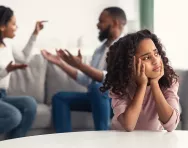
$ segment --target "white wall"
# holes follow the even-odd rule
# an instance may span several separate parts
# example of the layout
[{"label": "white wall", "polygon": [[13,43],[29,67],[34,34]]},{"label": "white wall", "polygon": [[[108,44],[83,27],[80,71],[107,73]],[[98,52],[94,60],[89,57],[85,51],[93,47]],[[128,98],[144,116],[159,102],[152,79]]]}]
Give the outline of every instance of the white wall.
[{"label": "white wall", "polygon": [[10,6],[15,12],[17,19],[17,23],[19,27],[14,43],[18,47],[22,47],[25,43],[29,37],[34,28],[35,21],[40,20],[48,20],[49,22],[45,24],[45,29],[41,33],[38,39],[37,44],[37,48],[66,48],[72,51],[72,52],[76,52],[79,41],[81,41],[82,51],[86,54],[91,54],[95,48],[99,43],[97,38],[98,32],[96,25],[99,15],[104,8],[108,6],[119,6],[123,8],[127,14],[129,22],[129,30],[132,31],[138,28],[139,26],[138,4],[138,0],[1,0],[1,5]]},{"label": "white wall", "polygon": [[156,0],[154,4],[155,6],[154,24],[155,32],[161,39],[166,48],[166,50],[167,54],[170,59],[171,63],[174,68],[183,69],[188,69],[188,56],[187,58],[188,52],[188,44],[187,46],[188,40],[188,17],[187,19],[188,10],[187,5],[188,7],[188,1],[186,0]]}]

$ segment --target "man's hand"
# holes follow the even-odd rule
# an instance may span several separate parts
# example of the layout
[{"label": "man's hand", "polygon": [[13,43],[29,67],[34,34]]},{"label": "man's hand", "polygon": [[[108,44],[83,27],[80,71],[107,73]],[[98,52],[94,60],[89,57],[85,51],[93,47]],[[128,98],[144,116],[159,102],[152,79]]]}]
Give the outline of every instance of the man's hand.
[{"label": "man's hand", "polygon": [[42,50],[41,53],[45,59],[46,59],[52,63],[58,65],[60,65],[62,61],[61,62],[61,58],[57,55],[53,55],[45,50]]},{"label": "man's hand", "polygon": [[70,65],[74,67],[79,69],[79,68],[82,63],[82,56],[80,50],[78,50],[78,55],[77,56],[73,56],[68,50],[64,50],[66,51],[60,49],[60,50],[57,51],[57,53],[62,60],[63,60]]}]

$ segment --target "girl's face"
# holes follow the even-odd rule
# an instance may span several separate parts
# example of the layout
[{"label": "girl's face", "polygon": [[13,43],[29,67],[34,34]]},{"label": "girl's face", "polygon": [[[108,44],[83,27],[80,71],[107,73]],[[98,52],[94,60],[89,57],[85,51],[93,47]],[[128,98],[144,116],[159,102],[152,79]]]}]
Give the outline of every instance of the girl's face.
[{"label": "girl's face", "polygon": [[0,30],[2,34],[2,37],[5,38],[13,38],[15,36],[15,32],[17,29],[16,20],[15,16],[12,16],[8,23],[7,24],[7,25],[0,26]]},{"label": "girl's face", "polygon": [[157,77],[161,74],[160,73],[162,66],[162,62],[161,57],[158,53],[158,50],[157,50],[155,45],[153,41],[150,39],[145,39],[141,41],[138,46],[136,53],[136,56],[135,54],[137,61],[140,57],[142,63],[145,64],[145,73],[147,77],[152,79]]}]

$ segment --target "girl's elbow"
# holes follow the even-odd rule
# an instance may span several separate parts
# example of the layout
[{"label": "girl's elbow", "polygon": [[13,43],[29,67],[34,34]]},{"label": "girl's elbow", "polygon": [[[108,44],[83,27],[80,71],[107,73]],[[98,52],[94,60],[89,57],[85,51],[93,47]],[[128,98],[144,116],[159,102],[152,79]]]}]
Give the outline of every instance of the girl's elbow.
[{"label": "girl's elbow", "polygon": [[132,126],[124,126],[124,128],[127,132],[131,132],[134,131],[134,127]]},{"label": "girl's elbow", "polygon": [[167,132],[171,132],[176,129],[177,126],[173,126],[175,127],[166,128],[166,130]]}]

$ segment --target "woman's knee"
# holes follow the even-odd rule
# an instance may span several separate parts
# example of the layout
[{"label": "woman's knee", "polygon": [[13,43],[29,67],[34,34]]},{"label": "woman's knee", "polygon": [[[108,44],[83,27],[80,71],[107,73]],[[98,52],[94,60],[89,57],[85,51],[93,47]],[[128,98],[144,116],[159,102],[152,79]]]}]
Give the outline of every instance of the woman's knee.
[{"label": "woman's knee", "polygon": [[28,96],[23,96],[23,102],[22,100],[23,106],[25,111],[29,112],[31,114],[35,115],[36,113],[37,107],[37,103],[34,97]]},{"label": "woman's knee", "polygon": [[22,116],[19,110],[15,109],[10,109],[5,115],[4,119],[1,120],[5,120],[1,122],[3,123],[0,123],[0,124],[4,124],[5,128],[4,126],[4,132],[8,132],[12,130],[18,126],[20,125],[18,124],[20,124],[22,120]]},{"label": "woman's knee", "polygon": [[22,116],[19,110],[17,110],[13,112],[9,115],[8,119],[9,118],[10,119],[10,123],[11,123],[13,127],[16,127],[20,124],[22,120]]}]

